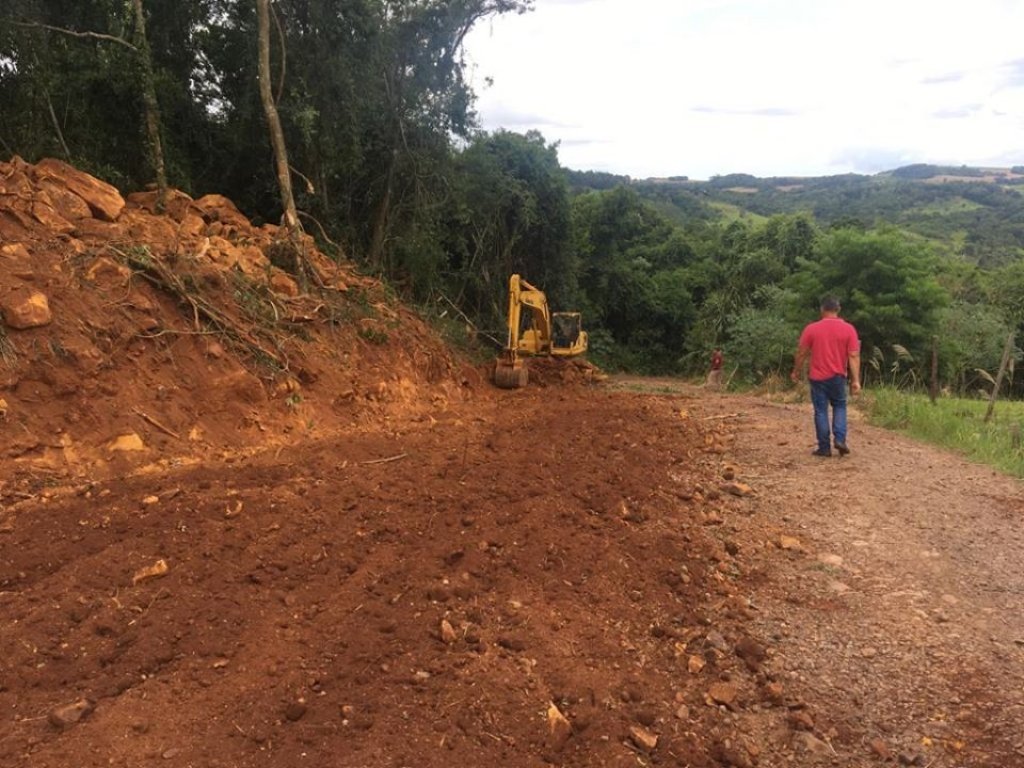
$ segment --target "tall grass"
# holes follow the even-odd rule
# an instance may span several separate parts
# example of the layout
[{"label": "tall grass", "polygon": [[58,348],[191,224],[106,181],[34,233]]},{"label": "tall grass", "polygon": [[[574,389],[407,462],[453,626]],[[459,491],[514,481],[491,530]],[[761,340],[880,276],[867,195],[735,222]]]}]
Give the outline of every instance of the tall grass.
[{"label": "tall grass", "polygon": [[987,424],[983,421],[988,401],[953,398],[939,398],[934,406],[925,395],[901,391],[891,387],[883,387],[871,390],[864,402],[870,420],[873,424],[905,432],[913,437],[958,452],[973,460],[1018,477],[1024,477],[1024,446],[1021,441],[1024,430],[1024,403],[1012,401],[997,401],[992,419]]}]

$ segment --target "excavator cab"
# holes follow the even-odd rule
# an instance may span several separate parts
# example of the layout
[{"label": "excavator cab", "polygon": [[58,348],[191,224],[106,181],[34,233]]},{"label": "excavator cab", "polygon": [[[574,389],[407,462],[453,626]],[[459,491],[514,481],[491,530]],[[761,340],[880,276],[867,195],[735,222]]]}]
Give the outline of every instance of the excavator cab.
[{"label": "excavator cab", "polygon": [[502,388],[524,388],[528,381],[528,374],[523,355],[564,357],[580,355],[586,352],[588,341],[587,333],[582,330],[581,314],[574,312],[550,312],[545,294],[524,280],[517,273],[510,276],[508,310],[508,340],[505,348],[496,363],[494,375],[495,384]]},{"label": "excavator cab", "polygon": [[582,333],[582,323],[580,313],[557,312],[552,314],[552,353],[557,354],[561,351],[566,351],[570,354],[577,354],[572,352],[579,340]]}]

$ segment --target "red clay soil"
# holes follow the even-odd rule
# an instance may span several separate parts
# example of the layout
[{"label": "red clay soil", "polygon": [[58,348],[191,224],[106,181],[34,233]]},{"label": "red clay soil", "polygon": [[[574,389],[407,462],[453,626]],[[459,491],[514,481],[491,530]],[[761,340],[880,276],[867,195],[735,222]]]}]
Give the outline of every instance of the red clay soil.
[{"label": "red clay soil", "polygon": [[362,428],[396,418],[427,414],[482,382],[480,374],[456,364],[445,345],[419,317],[391,299],[378,281],[357,275],[347,262],[331,262],[305,235],[297,241],[306,261],[304,275],[296,271],[291,245],[276,226],[253,227],[228,199],[213,195],[193,201],[181,192],[172,192],[164,215],[154,214],[155,194],[139,193],[123,199],[114,188],[55,160],[29,166],[17,158],[0,166],[0,311],[0,419],[0,456],[61,479],[85,472],[97,478],[151,464],[165,466]]},{"label": "red clay soil", "polygon": [[854,421],[849,458],[812,459],[808,406],[705,393],[675,382],[595,382],[588,365],[531,361],[534,382],[526,390],[500,391],[455,359],[419,317],[390,301],[380,286],[306,247],[311,280],[279,267],[280,232],[251,226],[225,199],[176,200],[161,216],[144,195],[119,207],[113,191],[59,163],[0,165],[0,307],[4,312],[0,391],[0,766],[335,766],[342,768],[473,766],[978,766],[1024,766],[1024,620],[1019,609],[1022,492],[1018,483]]}]

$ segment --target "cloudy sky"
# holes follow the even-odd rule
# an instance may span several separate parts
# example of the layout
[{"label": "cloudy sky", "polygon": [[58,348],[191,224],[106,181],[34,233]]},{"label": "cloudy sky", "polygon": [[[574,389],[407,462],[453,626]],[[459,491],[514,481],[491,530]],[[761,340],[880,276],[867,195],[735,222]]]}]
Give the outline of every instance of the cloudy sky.
[{"label": "cloudy sky", "polygon": [[685,175],[698,180],[739,171],[761,176],[872,173],[916,162],[1002,166],[1024,164],[1024,0],[536,0],[536,11],[520,16],[504,16],[479,24],[466,41],[467,59],[479,98],[477,108],[485,129],[539,130],[549,142],[558,141],[561,164],[574,169],[607,171],[638,177]]}]

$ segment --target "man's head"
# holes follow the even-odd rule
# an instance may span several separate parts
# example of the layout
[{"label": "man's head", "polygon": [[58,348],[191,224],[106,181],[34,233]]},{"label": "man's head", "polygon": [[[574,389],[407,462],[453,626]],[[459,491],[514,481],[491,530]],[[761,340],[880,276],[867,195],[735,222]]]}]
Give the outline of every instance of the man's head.
[{"label": "man's head", "polygon": [[839,299],[833,295],[828,295],[821,300],[820,309],[823,314],[834,315],[838,314],[841,307]]}]

